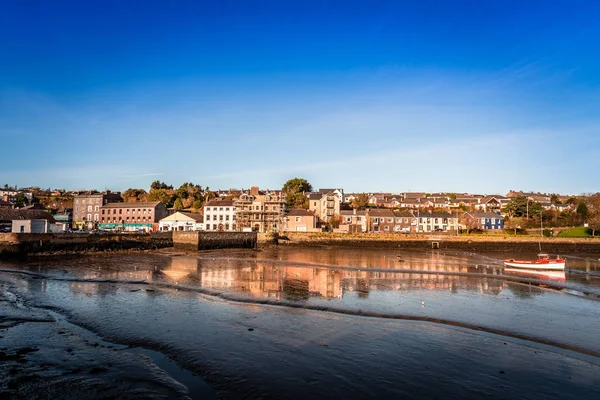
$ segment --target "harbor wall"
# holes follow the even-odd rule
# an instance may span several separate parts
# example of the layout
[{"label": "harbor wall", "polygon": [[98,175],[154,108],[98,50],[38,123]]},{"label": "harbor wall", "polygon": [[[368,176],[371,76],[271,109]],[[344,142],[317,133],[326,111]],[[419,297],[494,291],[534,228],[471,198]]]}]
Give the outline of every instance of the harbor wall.
[{"label": "harbor wall", "polygon": [[0,237],[0,257],[4,257],[43,253],[74,253],[96,251],[143,250],[171,247],[173,243],[170,233],[134,234],[89,234],[85,233],[59,234],[46,233],[42,234],[28,233],[2,233]]},{"label": "harbor wall", "polygon": [[600,254],[600,238],[550,238],[491,235],[473,236],[429,235],[367,234],[305,233],[291,232],[279,237],[278,241],[279,245],[311,247],[318,246],[328,246],[372,248],[442,249],[481,252],[538,252],[541,246],[543,251],[555,254],[566,253],[581,253]]},{"label": "harbor wall", "polygon": [[256,248],[258,244],[257,232],[215,232],[193,231],[175,231],[173,234],[173,247],[177,249],[189,251],[208,250],[230,248]]}]

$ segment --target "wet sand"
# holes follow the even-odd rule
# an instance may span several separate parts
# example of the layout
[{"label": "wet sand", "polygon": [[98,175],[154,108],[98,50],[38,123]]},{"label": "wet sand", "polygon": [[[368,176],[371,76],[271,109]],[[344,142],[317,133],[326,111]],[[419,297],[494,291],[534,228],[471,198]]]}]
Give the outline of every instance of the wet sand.
[{"label": "wet sand", "polygon": [[574,269],[561,278],[508,276],[499,265],[501,256],[463,253],[417,252],[396,253],[378,250],[274,248],[259,252],[247,251],[208,252],[192,255],[147,253],[131,254],[101,254],[64,259],[50,258],[0,264],[0,394],[20,398],[364,398],[377,396],[419,398],[459,397],[464,398],[596,398],[600,396],[600,346],[596,334],[600,329],[600,265],[590,258],[570,258],[567,264]]}]

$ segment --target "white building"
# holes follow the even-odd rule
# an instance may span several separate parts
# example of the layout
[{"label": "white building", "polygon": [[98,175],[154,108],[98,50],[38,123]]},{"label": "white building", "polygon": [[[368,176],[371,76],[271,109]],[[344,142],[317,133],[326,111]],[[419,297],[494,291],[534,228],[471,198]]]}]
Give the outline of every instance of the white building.
[{"label": "white building", "polygon": [[417,214],[418,222],[418,232],[425,232],[448,231],[458,231],[459,223],[457,215],[441,212],[429,213],[431,212],[421,212]]},{"label": "white building", "polygon": [[195,213],[180,212],[180,211],[172,214],[159,220],[159,231],[170,231],[174,230],[183,231],[193,231],[204,230],[203,216],[199,214]]},{"label": "white building", "polygon": [[204,229],[207,231],[235,231],[237,227],[235,217],[235,209],[234,202],[230,200],[223,200],[215,199],[217,200],[212,200],[204,206]]},{"label": "white building", "polygon": [[34,219],[22,220],[12,220],[12,233],[59,233],[64,231],[64,226],[66,225],[60,224],[62,225],[55,224],[45,219]]}]

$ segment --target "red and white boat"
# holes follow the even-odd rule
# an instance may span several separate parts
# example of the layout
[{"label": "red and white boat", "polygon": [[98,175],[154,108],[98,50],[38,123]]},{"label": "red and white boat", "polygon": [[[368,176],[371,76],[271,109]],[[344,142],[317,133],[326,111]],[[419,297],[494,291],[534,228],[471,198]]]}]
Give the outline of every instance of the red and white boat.
[{"label": "red and white boat", "polygon": [[553,281],[564,282],[566,281],[566,275],[564,270],[537,270],[533,269],[513,268],[505,268],[503,272],[506,275],[519,277]]},{"label": "red and white boat", "polygon": [[504,260],[504,265],[508,267],[517,268],[529,269],[542,270],[564,270],[566,261],[558,256],[555,258],[550,258],[549,254],[543,253],[539,253],[536,260],[518,260],[512,259]]}]

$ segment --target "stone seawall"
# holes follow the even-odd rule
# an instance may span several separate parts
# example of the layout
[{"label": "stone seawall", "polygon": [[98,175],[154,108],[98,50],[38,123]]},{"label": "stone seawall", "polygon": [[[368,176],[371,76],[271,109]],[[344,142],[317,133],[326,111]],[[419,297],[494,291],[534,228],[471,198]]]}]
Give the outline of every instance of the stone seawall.
[{"label": "stone seawall", "polygon": [[73,253],[93,251],[140,250],[169,247],[173,245],[170,233],[136,234],[50,234],[9,233],[0,235],[0,257],[16,256],[40,253]]},{"label": "stone seawall", "polygon": [[317,246],[329,246],[375,248],[442,249],[481,252],[503,251],[508,252],[538,252],[541,244],[543,251],[553,253],[583,253],[600,254],[600,238],[591,239],[585,238],[552,238],[508,236],[473,236],[425,235],[365,234],[308,233],[298,233],[294,232],[282,235],[278,241],[279,245],[312,247]]},{"label": "stone seawall", "polygon": [[256,248],[258,243],[257,237],[257,233],[253,232],[228,232],[176,231],[173,234],[173,248],[190,251],[207,250],[229,248]]}]

